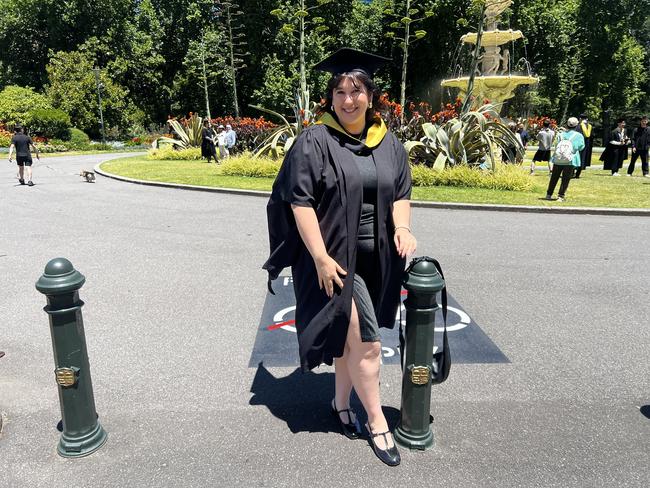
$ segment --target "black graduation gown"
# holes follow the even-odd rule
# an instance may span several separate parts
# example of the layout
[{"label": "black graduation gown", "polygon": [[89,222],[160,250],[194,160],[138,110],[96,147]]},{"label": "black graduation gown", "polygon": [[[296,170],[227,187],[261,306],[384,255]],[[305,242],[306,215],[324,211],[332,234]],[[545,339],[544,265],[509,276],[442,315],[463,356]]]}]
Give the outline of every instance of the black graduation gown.
[{"label": "black graduation gown", "polygon": [[216,159],[216,149],[212,138],[214,134],[212,130],[204,127],[202,131],[201,154],[203,158],[212,158]]},{"label": "black graduation gown", "polygon": [[[331,365],[334,358],[343,356],[350,318],[358,232],[362,203],[362,181],[358,170],[343,143],[347,137],[334,128],[319,124],[305,129],[295,141],[286,156],[274,184],[267,210],[270,246],[270,256],[263,268],[269,272],[269,284],[286,267],[291,266],[296,300],[296,327],[298,335],[300,362],[303,371],[308,371],[324,363]],[[401,281],[406,261],[398,256],[393,242],[394,228],[392,217],[393,202],[410,198],[411,180],[407,154],[403,146],[389,131],[371,151],[376,165],[378,182],[376,213],[376,247],[379,257],[381,282],[372,298],[379,326],[393,328],[400,299]],[[342,290],[338,290],[331,299],[319,288],[315,265],[298,232],[290,204],[314,207],[327,252],[347,272]]]},{"label": "black graduation gown", "polygon": [[[618,145],[610,144],[610,141],[620,141],[619,131],[615,129],[610,132],[605,149],[601,155],[600,160],[604,162],[603,169],[608,170],[617,171],[622,167],[623,163],[627,158],[628,149],[628,145]],[[625,132],[623,132],[623,137],[625,136]]]},{"label": "black graduation gown", "polygon": [[[593,149],[593,127],[590,123],[585,130],[581,122],[577,127],[577,131],[583,135],[585,141],[585,145],[584,150],[580,151],[581,163],[581,169],[585,169],[587,167],[591,165],[591,161]],[[586,136],[588,132],[589,136]]]}]

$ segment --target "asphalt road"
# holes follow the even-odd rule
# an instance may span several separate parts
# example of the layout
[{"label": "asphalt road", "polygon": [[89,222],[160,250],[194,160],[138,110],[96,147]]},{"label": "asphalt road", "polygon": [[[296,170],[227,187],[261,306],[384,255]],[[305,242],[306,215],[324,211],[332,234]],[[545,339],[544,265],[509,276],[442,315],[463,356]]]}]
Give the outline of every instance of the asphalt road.
[{"label": "asphalt road", "polygon": [[[333,486],[576,487],[647,486],[650,471],[650,381],[649,225],[644,217],[533,214],[417,208],[412,225],[420,244],[418,254],[437,256],[445,269],[449,290],[511,362],[502,364],[454,364],[449,381],[433,390],[435,448],[424,452],[403,452],[400,468],[383,467],[364,441],[351,441],[339,435],[326,406],[333,392],[333,374],[327,367],[305,376],[290,368],[248,368],[266,292],[266,276],[260,268],[267,254],[264,198],[146,187],[98,177],[96,184],[86,183],[77,175],[107,156],[49,158],[35,168],[35,187],[17,186],[14,167],[6,163],[0,173],[0,351],[0,408],[4,422],[0,443],[0,487],[92,487]],[[33,287],[49,258],[66,256],[88,279],[80,291],[97,408],[109,441],[91,457],[65,460],[57,455],[59,408],[45,300]],[[382,371],[382,399],[391,420],[395,421],[400,400],[400,367],[386,365]]]}]

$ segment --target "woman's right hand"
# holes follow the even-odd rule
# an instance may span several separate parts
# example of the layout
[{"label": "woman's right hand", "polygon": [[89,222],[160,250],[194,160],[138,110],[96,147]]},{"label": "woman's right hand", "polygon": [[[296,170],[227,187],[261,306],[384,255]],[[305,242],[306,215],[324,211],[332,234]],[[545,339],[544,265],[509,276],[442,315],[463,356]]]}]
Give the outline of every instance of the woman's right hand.
[{"label": "woman's right hand", "polygon": [[327,253],[314,259],[315,264],[318,276],[319,288],[325,291],[325,292],[330,299],[334,293],[334,283],[341,289],[343,288],[343,282],[341,278],[346,276],[347,272],[332,258]]}]

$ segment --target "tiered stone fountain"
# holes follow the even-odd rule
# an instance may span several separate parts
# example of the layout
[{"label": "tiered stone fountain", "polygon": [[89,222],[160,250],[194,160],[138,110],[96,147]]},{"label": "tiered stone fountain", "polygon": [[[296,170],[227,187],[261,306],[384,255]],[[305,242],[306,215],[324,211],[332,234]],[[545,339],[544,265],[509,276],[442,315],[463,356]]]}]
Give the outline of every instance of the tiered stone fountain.
[{"label": "tiered stone fountain", "polygon": [[[511,71],[511,53],[507,47],[500,47],[524,37],[520,30],[499,30],[497,26],[499,15],[512,4],[512,0],[487,0],[484,15],[484,21],[487,29],[480,34],[480,45],[482,52],[479,57],[477,67],[473,81],[472,95],[480,105],[485,98],[500,107],[502,102],[513,97],[517,87],[521,85],[530,85],[538,82],[538,78],[531,75],[530,71],[522,75],[513,75]],[[459,88],[461,99],[466,98],[470,79],[470,75],[443,80],[441,84],[445,87]],[[463,43],[476,45],[479,37],[478,33],[468,33],[460,38]]]}]

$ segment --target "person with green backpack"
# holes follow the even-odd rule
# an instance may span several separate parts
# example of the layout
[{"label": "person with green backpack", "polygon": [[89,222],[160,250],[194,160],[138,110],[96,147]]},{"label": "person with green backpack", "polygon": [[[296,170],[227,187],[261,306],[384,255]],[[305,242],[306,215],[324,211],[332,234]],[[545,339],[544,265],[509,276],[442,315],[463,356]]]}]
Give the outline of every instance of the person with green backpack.
[{"label": "person with green backpack", "polygon": [[558,181],[561,177],[562,181],[559,189],[557,201],[563,202],[571,179],[575,168],[581,167],[580,151],[584,149],[585,145],[584,136],[576,130],[579,123],[578,118],[572,117],[567,120],[567,130],[559,135],[551,161],[553,165],[551,176],[547,190],[545,200],[553,200],[553,194]]}]

